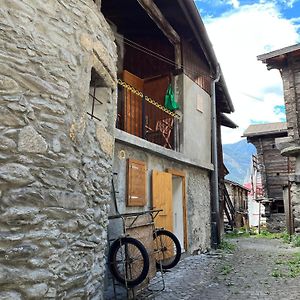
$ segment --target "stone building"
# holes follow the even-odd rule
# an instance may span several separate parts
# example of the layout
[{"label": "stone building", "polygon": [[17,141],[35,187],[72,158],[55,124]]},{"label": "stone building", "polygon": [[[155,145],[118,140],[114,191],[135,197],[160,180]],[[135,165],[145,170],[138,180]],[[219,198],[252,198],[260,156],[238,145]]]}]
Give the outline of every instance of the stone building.
[{"label": "stone building", "polygon": [[[114,141],[113,137],[116,102],[116,47],[111,29],[94,1],[56,0],[43,1],[25,0],[1,1],[0,21],[0,216],[0,299],[101,299],[103,278],[105,266],[104,253],[106,242],[106,230]],[[93,118],[94,110],[89,99],[90,90],[102,94],[98,118]]]},{"label": "stone building", "polygon": [[[179,238],[183,250],[191,253],[211,248],[211,227],[215,229],[224,213],[214,209],[216,201],[211,188],[216,179],[212,176],[214,168],[212,153],[215,148],[219,159],[219,166],[223,166],[220,126],[236,127],[225,115],[234,110],[226,84],[206,31],[194,2],[190,0],[165,2],[141,0],[121,3],[117,0],[102,0],[102,12],[109,21],[115,33],[118,52],[118,113],[114,162],[115,182],[118,191],[117,198],[118,210],[122,213],[147,211],[152,208],[163,208],[162,217],[158,216],[158,227],[164,227],[173,232]],[[164,105],[166,90],[171,85],[179,108],[174,112],[166,111]],[[213,145],[211,131],[215,124],[217,145]],[[223,174],[220,168],[219,179],[222,180]],[[214,119],[213,109],[218,110]],[[220,80],[215,80],[220,72]],[[222,224],[218,224],[220,232]],[[211,216],[213,210],[213,221]]]},{"label": "stone building", "polygon": [[296,164],[294,172],[291,172],[289,178],[291,189],[289,197],[291,198],[294,221],[294,228],[296,233],[300,234],[300,130],[299,110],[300,100],[300,95],[299,91],[300,87],[300,44],[296,44],[285,48],[258,56],[258,60],[259,60],[266,64],[268,69],[278,69],[282,77],[286,112],[288,137],[277,139],[276,144],[282,155],[288,157],[292,157],[296,159]]},{"label": "stone building", "polygon": [[[155,207],[152,195],[166,195],[160,191],[168,190],[175,211],[169,217],[186,251],[193,252],[210,248],[213,231],[216,245],[219,236],[220,218],[218,180],[222,180],[223,173],[218,171],[218,166],[223,166],[220,126],[236,127],[225,115],[234,111],[223,75],[193,0],[167,2],[162,1],[64,0],[37,1],[29,0],[11,0],[1,3],[0,17],[0,141],[0,299],[102,299],[109,204],[111,200],[111,171],[119,172],[116,183],[119,191],[119,205],[122,211],[140,211]],[[163,103],[166,88],[171,84],[180,109],[174,112],[166,110]],[[145,180],[139,185],[136,178]],[[129,173],[128,169],[139,171]]]}]

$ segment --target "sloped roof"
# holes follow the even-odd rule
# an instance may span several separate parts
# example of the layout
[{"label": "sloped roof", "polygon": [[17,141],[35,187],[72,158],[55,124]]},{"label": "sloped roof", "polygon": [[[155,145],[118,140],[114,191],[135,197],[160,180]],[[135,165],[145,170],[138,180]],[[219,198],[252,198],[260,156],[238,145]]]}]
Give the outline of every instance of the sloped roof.
[{"label": "sloped roof", "polygon": [[[182,24],[183,20],[187,27],[188,25],[188,30],[185,30],[185,34],[188,34],[189,38],[193,37],[198,43],[200,48],[204,50],[204,53],[214,73],[215,78],[219,69],[220,74],[220,80],[216,84],[216,90],[217,96],[220,101],[221,105],[221,112],[228,113],[234,112],[234,106],[226,84],[225,79],[220,66],[207,32],[205,26],[195,3],[194,0],[178,0],[174,1],[158,0],[153,0],[160,9],[168,20],[175,28],[179,32],[180,28],[186,29]],[[173,14],[174,12],[173,8],[176,2],[180,7],[182,12],[182,16],[178,16],[178,14]]]},{"label": "sloped roof", "polygon": [[274,123],[262,124],[257,124],[251,125],[246,129],[243,135],[243,137],[249,137],[265,135],[272,134],[284,133],[287,132],[287,126],[286,122],[278,122]]},{"label": "sloped roof", "polygon": [[221,125],[226,127],[234,129],[238,127],[238,125],[233,122],[228,116],[223,113],[220,114],[221,121]]},{"label": "sloped roof", "polygon": [[296,51],[300,50],[300,43],[298,44],[297,44],[290,46],[277,50],[267,53],[257,56],[257,59],[262,61],[282,55]]},{"label": "sloped roof", "polygon": [[235,186],[237,186],[242,189],[248,192],[252,191],[251,190],[251,188],[247,187],[249,186],[239,184],[239,183],[231,181],[232,180],[225,179],[225,181],[224,179],[225,183]]}]

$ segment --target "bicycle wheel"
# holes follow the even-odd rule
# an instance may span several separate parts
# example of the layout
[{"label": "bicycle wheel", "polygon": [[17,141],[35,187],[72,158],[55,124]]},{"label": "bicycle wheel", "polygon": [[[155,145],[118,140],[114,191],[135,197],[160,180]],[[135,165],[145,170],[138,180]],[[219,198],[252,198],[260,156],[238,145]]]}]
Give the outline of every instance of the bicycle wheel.
[{"label": "bicycle wheel", "polygon": [[122,284],[127,285],[127,287],[133,287],[141,283],[147,276],[149,269],[149,257],[147,251],[141,242],[133,238],[129,237],[125,237],[117,239],[113,242],[109,250],[108,258],[109,268],[113,276]]},{"label": "bicycle wheel", "polygon": [[181,248],[180,243],[176,236],[172,232],[162,229],[160,229],[155,231],[153,235],[154,241],[155,252],[156,260],[156,265],[157,269],[168,269],[172,268],[177,265],[180,259],[181,255]]}]

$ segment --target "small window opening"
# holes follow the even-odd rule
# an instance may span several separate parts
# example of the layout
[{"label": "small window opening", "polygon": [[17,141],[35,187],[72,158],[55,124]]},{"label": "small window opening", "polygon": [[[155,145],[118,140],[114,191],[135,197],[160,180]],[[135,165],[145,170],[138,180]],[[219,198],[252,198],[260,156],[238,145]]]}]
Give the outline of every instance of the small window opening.
[{"label": "small window opening", "polygon": [[91,77],[89,95],[89,102],[87,114],[93,119],[98,120],[96,121],[103,122],[105,119],[106,110],[107,108],[106,103],[108,103],[110,98],[110,89],[106,87],[103,78],[96,72],[94,68],[92,68],[91,73]]},{"label": "small window opening", "polygon": [[278,206],[278,213],[284,213],[284,206]]},{"label": "small window opening", "polygon": [[100,1],[102,0],[93,0],[93,2],[98,6],[96,7],[100,7]]}]

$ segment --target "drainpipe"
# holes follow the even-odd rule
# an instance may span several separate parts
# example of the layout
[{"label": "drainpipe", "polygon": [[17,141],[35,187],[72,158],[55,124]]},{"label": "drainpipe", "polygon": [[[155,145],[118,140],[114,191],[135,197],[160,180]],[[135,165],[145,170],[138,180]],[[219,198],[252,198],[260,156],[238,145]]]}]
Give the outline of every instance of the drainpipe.
[{"label": "drainpipe", "polygon": [[211,95],[212,101],[212,125],[211,123],[212,129],[212,160],[214,168],[211,179],[212,191],[212,213],[211,217],[212,219],[211,226],[212,242],[212,246],[215,250],[217,248],[220,242],[220,219],[219,196],[219,191],[218,168],[218,158],[217,135],[217,124],[216,101],[216,84],[220,79],[220,68],[218,64],[217,69],[217,73],[215,78],[212,82],[212,91]]}]

